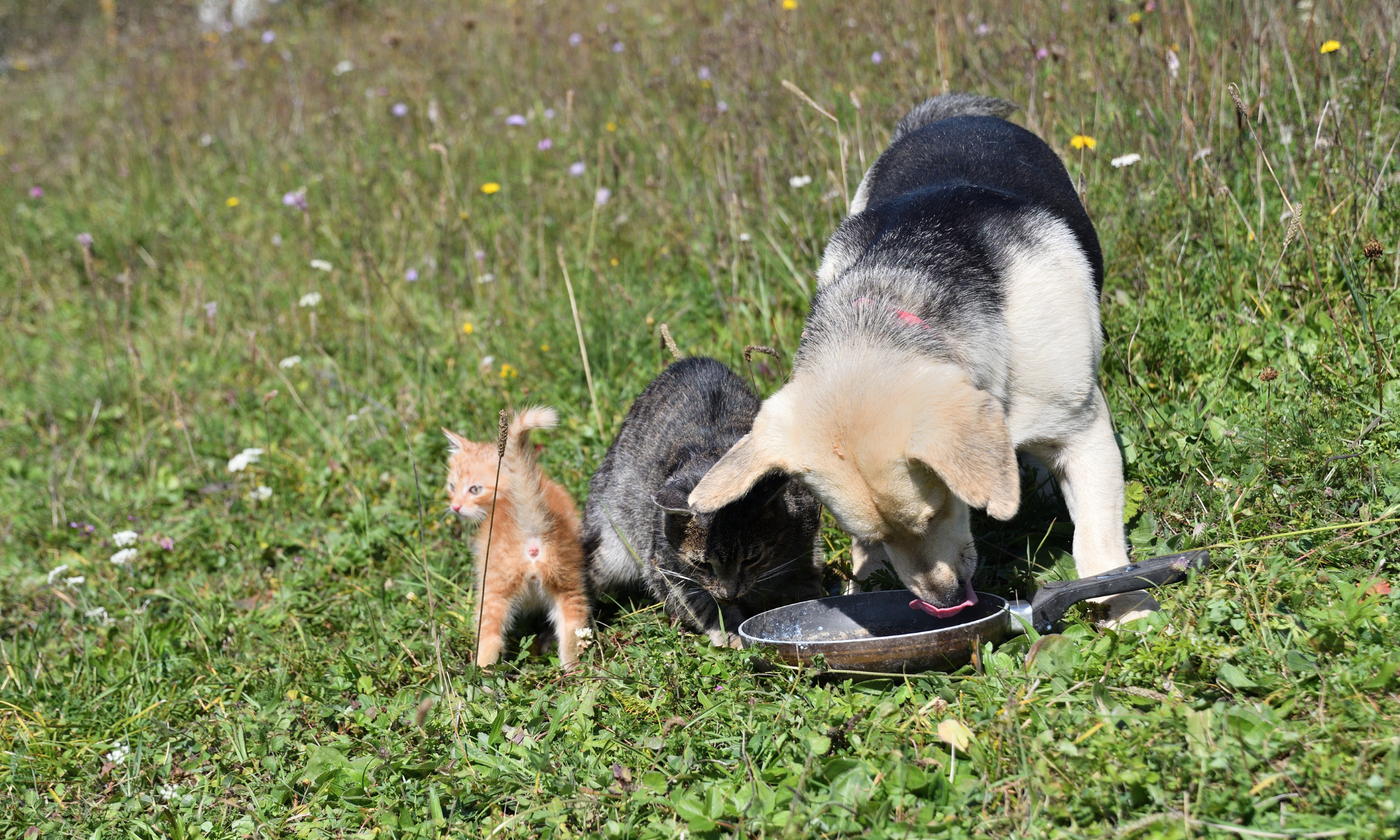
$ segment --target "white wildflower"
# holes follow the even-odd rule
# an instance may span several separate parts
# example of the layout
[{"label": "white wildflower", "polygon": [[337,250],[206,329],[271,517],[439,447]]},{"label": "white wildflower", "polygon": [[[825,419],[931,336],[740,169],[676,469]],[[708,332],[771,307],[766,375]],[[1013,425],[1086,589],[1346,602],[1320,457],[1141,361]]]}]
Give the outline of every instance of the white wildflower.
[{"label": "white wildflower", "polygon": [[280,369],[288,369],[298,365],[301,361],[301,357],[298,355],[292,355],[281,360],[278,365]]},{"label": "white wildflower", "polygon": [[1200,161],[1214,152],[1212,147],[1207,146],[1200,149],[1192,156],[1192,161]]},{"label": "white wildflower", "polygon": [[789,179],[789,183],[792,188],[797,189],[808,185],[813,181],[810,175],[799,175],[797,176],[793,176]]},{"label": "white wildflower", "polygon": [[1141,155],[1137,153],[1129,153],[1129,154],[1113,158],[1110,162],[1113,167],[1120,168],[1130,166],[1142,160]]},{"label": "white wildflower", "polygon": [[130,747],[119,742],[114,745],[114,749],[105,755],[105,760],[115,765],[123,764],[127,758],[131,753]]},{"label": "white wildflower", "polygon": [[132,530],[125,530],[113,534],[112,539],[115,546],[121,548],[129,546],[135,543],[139,537],[138,533]]},{"label": "white wildflower", "polygon": [[595,204],[600,207],[606,205],[610,199],[612,194],[611,189],[604,187],[597,188],[595,195]]},{"label": "white wildflower", "polygon": [[319,292],[312,292],[304,294],[299,301],[299,306],[303,308],[314,308],[321,302],[322,297]]},{"label": "white wildflower", "polygon": [[354,64],[348,60],[342,60],[333,67],[333,74],[337,76],[343,75],[354,70],[355,68]]},{"label": "white wildflower", "polygon": [[494,273],[487,273],[480,276],[477,281],[480,284],[488,284],[493,282],[497,279]]},{"label": "white wildflower", "polygon": [[352,413],[352,414],[347,415],[346,420],[347,423],[352,423],[357,422],[359,418],[357,414]]},{"label": "white wildflower", "polygon": [[577,639],[583,640],[591,638],[593,634],[592,628],[582,627],[575,630],[574,633]]},{"label": "white wildflower", "polygon": [[55,568],[48,573],[47,580],[48,585],[52,585],[54,581],[70,568],[66,563]]},{"label": "white wildflower", "polygon": [[333,265],[328,261],[321,259],[314,259],[310,261],[310,267],[326,272],[331,272],[333,269]]},{"label": "white wildflower", "polygon": [[113,564],[120,565],[124,565],[136,559],[138,553],[136,549],[132,548],[127,548],[119,551],[112,555],[110,559]]},{"label": "white wildflower", "polygon": [[84,617],[95,621],[104,627],[110,626],[114,623],[104,607],[98,607],[84,612]]},{"label": "white wildflower", "polygon": [[262,448],[248,448],[232,458],[228,463],[228,471],[232,473],[240,472],[244,470],[251,464],[256,463],[263,452]]},{"label": "white wildflower", "polygon": [[179,793],[179,784],[168,783],[160,786],[159,790],[159,794],[164,800],[169,801],[174,799]]},{"label": "white wildflower", "polygon": [[495,360],[493,355],[489,355],[482,358],[478,365],[478,371],[484,374],[489,374],[493,369]]},{"label": "white wildflower", "polygon": [[751,236],[748,232],[744,232],[739,234],[739,240],[742,242],[751,242]]},{"label": "white wildflower", "polygon": [[271,488],[265,485],[261,485],[247,495],[251,501],[264,501],[272,496],[272,492]]},{"label": "white wildflower", "polygon": [[1169,49],[1166,56],[1166,62],[1170,77],[1174,80],[1178,77],[1180,66],[1180,60],[1175,50]]},{"label": "white wildflower", "polygon": [[64,584],[70,587],[75,587],[84,583],[85,583],[85,576],[78,575],[80,576],[69,577],[64,579]]}]

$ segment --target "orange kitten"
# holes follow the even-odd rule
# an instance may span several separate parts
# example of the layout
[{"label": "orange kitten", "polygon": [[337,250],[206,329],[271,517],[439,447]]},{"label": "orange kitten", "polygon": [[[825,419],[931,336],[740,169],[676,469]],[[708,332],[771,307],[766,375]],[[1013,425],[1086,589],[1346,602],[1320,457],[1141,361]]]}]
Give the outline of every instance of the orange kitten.
[{"label": "orange kitten", "polygon": [[[517,613],[534,610],[546,611],[558,638],[561,663],[567,668],[577,663],[578,631],[587,627],[590,612],[579,532],[579,514],[567,492],[541,471],[528,440],[529,430],[554,428],[558,414],[549,407],[523,409],[510,423],[505,454],[499,469],[496,444],[473,442],[444,429],[451,444],[447,487],[451,508],[460,517],[479,524],[472,548],[478,564],[475,587],[480,630],[476,662],[479,667],[495,663],[499,657],[505,633]],[[495,518],[488,526],[493,505]],[[489,559],[487,555],[488,531],[490,535]]]}]

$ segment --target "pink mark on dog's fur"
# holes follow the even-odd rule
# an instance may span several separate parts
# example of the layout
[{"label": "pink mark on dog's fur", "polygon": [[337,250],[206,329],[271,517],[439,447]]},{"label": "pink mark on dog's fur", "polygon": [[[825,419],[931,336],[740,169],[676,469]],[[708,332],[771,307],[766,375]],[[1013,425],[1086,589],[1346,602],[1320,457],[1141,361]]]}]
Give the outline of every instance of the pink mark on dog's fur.
[{"label": "pink mark on dog's fur", "polygon": [[[895,309],[890,306],[890,311],[903,322],[912,326],[917,326],[926,329],[930,328],[926,322],[913,313],[900,309]],[[853,300],[853,305],[858,306],[874,303],[876,302],[867,296]]]},{"label": "pink mark on dog's fur", "polygon": [[919,599],[911,601],[909,606],[914,609],[918,609],[936,617],[942,618],[954,616],[966,608],[978,604],[978,597],[969,580],[965,585],[965,599],[963,603],[951,607],[941,608]]},{"label": "pink mark on dog's fur", "polygon": [[526,544],[526,550],[527,554],[532,560],[538,558],[541,550],[541,541],[537,538],[530,538]]}]

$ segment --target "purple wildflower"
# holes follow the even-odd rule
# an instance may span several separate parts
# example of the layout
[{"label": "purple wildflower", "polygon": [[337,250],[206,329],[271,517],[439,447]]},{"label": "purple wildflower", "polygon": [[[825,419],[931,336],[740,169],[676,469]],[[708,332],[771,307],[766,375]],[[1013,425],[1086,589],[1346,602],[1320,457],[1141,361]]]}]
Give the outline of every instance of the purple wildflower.
[{"label": "purple wildflower", "polygon": [[158,542],[159,547],[168,551],[173,550],[174,544],[173,538],[168,537],[162,537]]},{"label": "purple wildflower", "polygon": [[396,117],[403,117],[407,115],[409,110],[407,105],[401,102],[396,102],[391,108],[391,113]]},{"label": "purple wildflower", "polygon": [[475,259],[479,262],[484,262],[486,257],[486,253],[482,250],[476,250],[473,255]]},{"label": "purple wildflower", "polygon": [[78,234],[76,238],[78,243],[85,249],[90,249],[93,244],[93,238],[91,234],[86,232]]},{"label": "purple wildflower", "polygon": [[555,118],[556,114],[555,109],[551,108],[546,108],[543,112],[543,117],[547,120],[551,120]]},{"label": "purple wildflower", "polygon": [[702,81],[707,81],[711,79],[711,70],[706,66],[701,66],[697,72],[698,79]]},{"label": "purple wildflower", "polygon": [[571,47],[577,47],[581,44],[583,39],[581,34],[577,32],[569,34],[568,42]]},{"label": "purple wildflower", "polygon": [[883,60],[883,56],[881,52],[876,51],[871,54],[870,59],[871,63],[876,65],[881,64]]},{"label": "purple wildflower", "polygon": [[205,313],[207,318],[212,319],[215,317],[217,310],[217,302],[211,301],[204,304]]},{"label": "purple wildflower", "polygon": [[586,167],[582,161],[579,161],[572,164],[569,168],[569,174],[574,177],[578,177],[584,174]]},{"label": "purple wildflower", "polygon": [[537,145],[538,151],[546,151],[552,148],[553,144],[551,139],[546,137],[540,140]]},{"label": "purple wildflower", "polygon": [[717,112],[721,113],[725,113],[729,110],[729,106],[727,102],[723,100],[718,100],[716,104],[716,108]]},{"label": "purple wildflower", "polygon": [[36,185],[30,188],[29,192],[29,196],[34,199],[42,198],[44,194],[42,187]]},{"label": "purple wildflower", "polygon": [[595,204],[600,207],[606,205],[610,199],[612,194],[610,189],[603,187],[599,187],[595,194]]},{"label": "purple wildflower", "polygon": [[526,125],[527,121],[524,115],[518,114],[513,114],[508,116],[505,121],[507,125],[521,127]]},{"label": "purple wildflower", "polygon": [[1040,61],[1045,59],[1049,56],[1049,52],[1047,48],[1042,46],[1043,47],[1038,48],[1035,54],[1036,60]]},{"label": "purple wildflower", "polygon": [[263,44],[272,44],[276,39],[276,33],[272,30],[267,30],[262,33],[261,40]]},{"label": "purple wildflower", "polygon": [[991,30],[988,24],[984,23],[979,23],[974,32],[979,36],[985,36],[989,34]]},{"label": "purple wildflower", "polygon": [[282,198],[283,206],[293,207],[302,211],[307,211],[308,207],[305,194],[303,191],[286,192]]},{"label": "purple wildflower", "polygon": [[611,50],[615,53],[622,53],[625,49],[624,45],[621,41],[617,41],[612,44]]},{"label": "purple wildflower", "polygon": [[419,278],[419,274],[416,268],[409,268],[405,273],[405,280],[408,282],[416,282]]}]

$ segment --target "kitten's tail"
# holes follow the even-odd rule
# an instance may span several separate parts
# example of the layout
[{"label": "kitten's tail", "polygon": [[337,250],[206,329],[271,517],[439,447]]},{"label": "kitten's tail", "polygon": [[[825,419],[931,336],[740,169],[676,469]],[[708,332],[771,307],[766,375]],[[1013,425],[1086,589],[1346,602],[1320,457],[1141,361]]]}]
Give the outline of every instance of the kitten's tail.
[{"label": "kitten's tail", "polygon": [[508,457],[512,456],[517,463],[525,464],[533,461],[533,451],[529,441],[529,432],[534,429],[552,429],[558,425],[558,415],[554,409],[546,406],[527,407],[517,413],[510,423],[508,434]]}]

